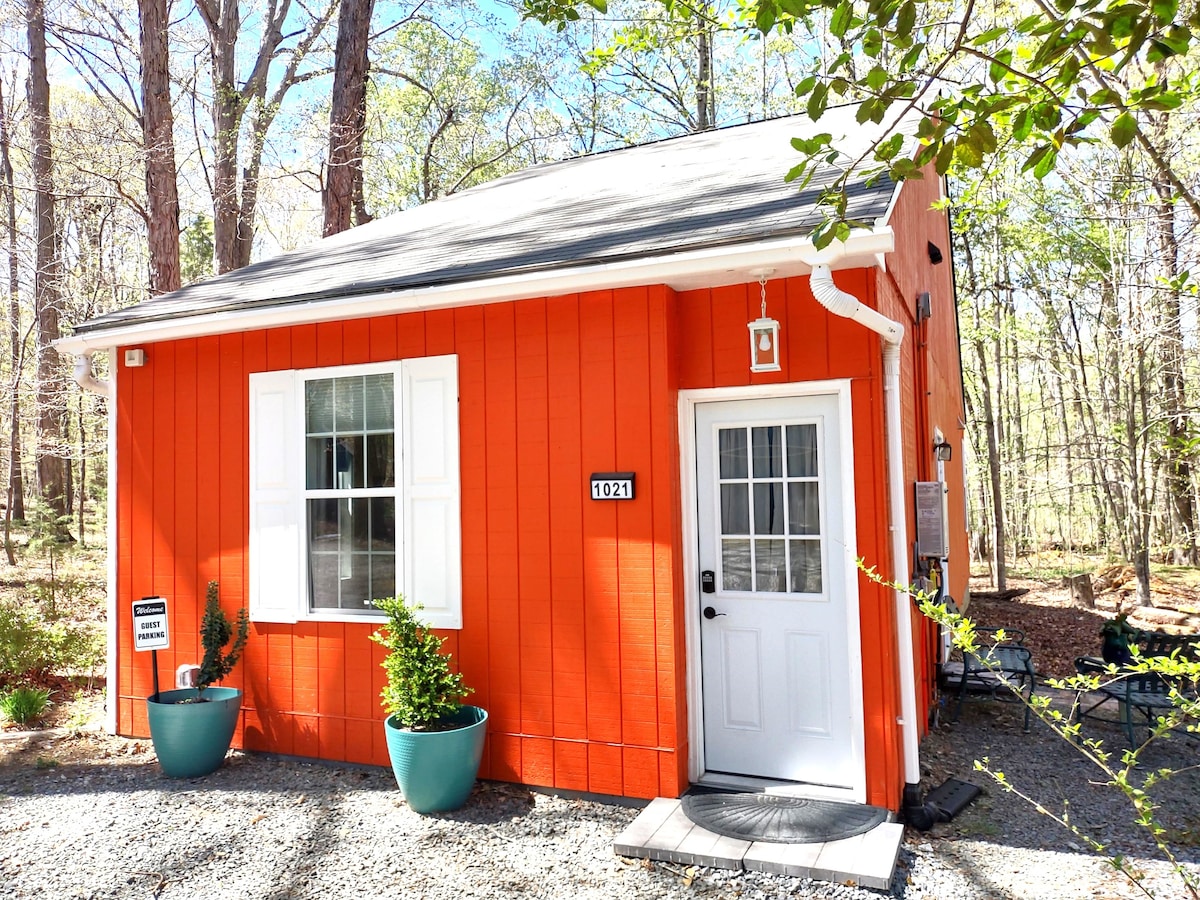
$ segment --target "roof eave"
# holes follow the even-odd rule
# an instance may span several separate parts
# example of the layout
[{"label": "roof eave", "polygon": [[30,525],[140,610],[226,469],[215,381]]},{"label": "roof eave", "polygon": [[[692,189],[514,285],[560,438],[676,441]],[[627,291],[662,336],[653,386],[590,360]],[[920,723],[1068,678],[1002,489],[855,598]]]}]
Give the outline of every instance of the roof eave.
[{"label": "roof eave", "polygon": [[512,301],[530,298],[662,283],[681,291],[753,281],[751,270],[773,269],[772,279],[807,274],[813,264],[824,263],[836,269],[880,265],[883,256],[894,248],[894,236],[890,227],[854,230],[845,242],[837,242],[819,252],[807,235],[720,246],[628,260],[508,274],[466,282],[410,288],[349,297],[334,297],[291,304],[284,302],[259,308],[216,312],[115,326],[63,337],[53,343],[57,349],[77,355],[123,346],[251,330]]}]

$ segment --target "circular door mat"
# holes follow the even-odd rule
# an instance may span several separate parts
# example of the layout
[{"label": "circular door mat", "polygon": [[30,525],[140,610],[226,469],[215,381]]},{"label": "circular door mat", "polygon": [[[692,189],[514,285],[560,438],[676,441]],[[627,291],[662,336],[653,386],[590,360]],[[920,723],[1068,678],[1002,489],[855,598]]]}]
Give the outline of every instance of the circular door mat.
[{"label": "circular door mat", "polygon": [[743,840],[782,843],[815,843],[839,840],[869,831],[886,820],[888,811],[871,806],[757,793],[734,793],[701,791],[687,793],[682,799],[682,810],[692,822],[713,833]]}]

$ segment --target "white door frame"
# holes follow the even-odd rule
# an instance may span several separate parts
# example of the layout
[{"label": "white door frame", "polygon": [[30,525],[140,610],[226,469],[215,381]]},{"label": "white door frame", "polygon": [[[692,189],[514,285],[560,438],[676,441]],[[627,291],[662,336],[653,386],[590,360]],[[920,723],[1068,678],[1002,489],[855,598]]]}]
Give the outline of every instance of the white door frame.
[{"label": "white door frame", "polygon": [[[835,395],[838,403],[838,423],[842,452],[840,460],[844,530],[844,551],[841,556],[844,568],[846,628],[851,663],[849,675],[853,721],[851,742],[857,776],[853,785],[846,789],[804,784],[775,784],[759,779],[733,779],[723,774],[718,780],[724,783],[734,782],[798,796],[866,802],[866,781],[861,639],[858,584],[850,380],[842,379],[739,387],[683,390],[679,391],[679,427],[683,545],[684,614],[687,680],[687,704],[689,745],[688,776],[692,784],[705,780],[703,697],[698,543],[697,492],[696,404],[710,402]],[[830,564],[838,557],[831,545]]]}]

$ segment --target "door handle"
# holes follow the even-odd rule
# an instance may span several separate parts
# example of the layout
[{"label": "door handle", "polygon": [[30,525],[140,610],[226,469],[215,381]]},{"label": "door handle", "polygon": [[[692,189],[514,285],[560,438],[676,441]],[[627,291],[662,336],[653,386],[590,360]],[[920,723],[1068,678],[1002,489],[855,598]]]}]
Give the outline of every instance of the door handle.
[{"label": "door handle", "polygon": [[708,606],[703,609],[702,613],[705,619],[711,620],[719,616],[725,616],[725,613],[718,613],[712,606]]}]

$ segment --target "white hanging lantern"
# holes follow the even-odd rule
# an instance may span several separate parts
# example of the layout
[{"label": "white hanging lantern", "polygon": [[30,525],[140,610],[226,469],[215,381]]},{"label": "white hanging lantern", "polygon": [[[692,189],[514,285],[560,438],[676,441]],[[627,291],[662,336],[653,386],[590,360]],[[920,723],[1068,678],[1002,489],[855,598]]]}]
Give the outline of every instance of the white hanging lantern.
[{"label": "white hanging lantern", "polygon": [[758,276],[760,286],[761,306],[760,318],[748,323],[750,346],[751,373],[774,372],[781,371],[779,356],[779,321],[766,316],[766,280],[773,270],[761,270],[750,274]]}]

